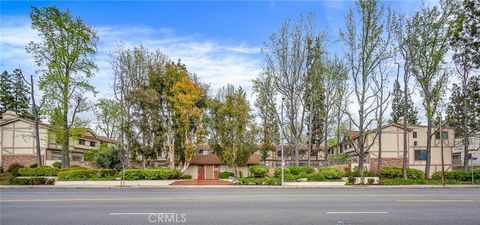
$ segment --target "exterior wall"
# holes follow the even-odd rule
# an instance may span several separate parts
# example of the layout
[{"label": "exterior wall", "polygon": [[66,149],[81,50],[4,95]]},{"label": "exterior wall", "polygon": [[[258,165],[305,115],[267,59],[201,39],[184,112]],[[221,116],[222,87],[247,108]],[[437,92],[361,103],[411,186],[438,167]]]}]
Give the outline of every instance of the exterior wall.
[{"label": "exterior wall", "polygon": [[[397,167],[402,167],[401,159],[403,158],[403,128],[393,125],[382,128],[382,162],[383,160],[382,166],[391,165]],[[420,125],[409,125],[409,129],[411,129],[408,134],[407,145],[408,143],[408,155],[407,155],[409,167],[418,169],[425,170],[426,160],[415,160],[415,150],[426,150],[427,140],[427,127]],[[452,153],[454,145],[454,129],[450,128],[446,128],[442,130],[448,133],[448,139],[443,140],[444,142],[444,164],[446,170],[452,170]],[[436,139],[434,134],[432,138],[431,158],[430,175],[437,171],[441,171],[441,144],[440,139]],[[376,167],[378,156],[378,136],[377,138],[369,150],[366,159],[367,167],[371,172],[376,172]],[[344,148],[344,152],[349,154],[352,161],[355,165],[358,165],[358,157],[352,148],[348,147],[349,148]],[[367,144],[371,144],[376,134],[372,133],[367,136]],[[415,131],[417,135],[416,138],[412,136]],[[432,128],[432,133],[434,132],[436,128]],[[399,162],[395,159],[400,159],[400,164]],[[338,145],[335,149],[339,149]]]},{"label": "exterior wall", "polygon": [[[475,168],[480,168],[480,160],[478,160],[479,157],[480,159],[480,132],[473,136],[469,137],[469,144],[468,148],[469,152],[473,157],[477,159],[473,161],[469,160],[468,163],[469,166],[473,166]],[[453,149],[453,153],[455,156],[452,162],[456,168],[458,168],[463,169],[464,153],[464,147],[463,138],[457,138],[455,141],[455,148]]]},{"label": "exterior wall", "polygon": [[187,169],[184,173],[184,174],[189,175],[193,176],[192,177],[192,179],[197,179],[198,177],[198,166],[196,165],[189,165]]},{"label": "exterior wall", "polygon": [[[30,165],[36,163],[36,146],[34,125],[23,121],[18,121],[0,126],[0,163],[5,171],[13,162],[17,162],[23,165],[29,166]],[[48,131],[44,127],[40,126],[40,147],[43,161],[48,140]],[[17,155],[19,159],[12,159],[12,157],[16,157]],[[33,157],[34,163],[29,161]]]}]

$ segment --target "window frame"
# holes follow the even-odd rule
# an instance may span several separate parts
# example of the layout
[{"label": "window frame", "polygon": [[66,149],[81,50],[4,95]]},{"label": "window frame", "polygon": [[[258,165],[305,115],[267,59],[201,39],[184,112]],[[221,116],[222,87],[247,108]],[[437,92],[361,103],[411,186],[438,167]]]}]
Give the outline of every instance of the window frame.
[{"label": "window frame", "polygon": [[[414,157],[415,161],[426,161],[428,157],[428,155],[427,150],[419,149],[415,150],[414,151]],[[418,156],[417,153],[417,152],[419,152]],[[423,153],[425,154],[422,154]],[[422,157],[423,156],[425,157]],[[425,159],[422,159],[423,158]]]}]

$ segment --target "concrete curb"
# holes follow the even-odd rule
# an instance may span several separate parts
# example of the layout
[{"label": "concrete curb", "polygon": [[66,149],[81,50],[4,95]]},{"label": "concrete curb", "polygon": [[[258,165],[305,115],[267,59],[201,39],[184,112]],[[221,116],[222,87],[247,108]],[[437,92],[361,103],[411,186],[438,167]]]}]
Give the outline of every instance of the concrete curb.
[{"label": "concrete curb", "polygon": [[68,186],[42,185],[0,185],[0,189],[183,189],[247,189],[457,189],[480,188],[480,185],[447,185],[444,187],[440,185],[391,185],[387,186],[383,185],[372,185],[338,186],[286,186],[282,188],[281,186],[253,185],[214,185],[170,186],[127,186],[123,187],[117,186]]}]

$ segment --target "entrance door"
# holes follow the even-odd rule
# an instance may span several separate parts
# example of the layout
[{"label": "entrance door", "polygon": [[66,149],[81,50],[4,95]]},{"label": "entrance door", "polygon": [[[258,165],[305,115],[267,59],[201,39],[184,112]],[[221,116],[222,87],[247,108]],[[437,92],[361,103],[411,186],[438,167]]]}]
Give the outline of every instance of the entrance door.
[{"label": "entrance door", "polygon": [[203,165],[198,165],[198,177],[197,175],[198,180],[204,180],[205,178],[205,166]]}]

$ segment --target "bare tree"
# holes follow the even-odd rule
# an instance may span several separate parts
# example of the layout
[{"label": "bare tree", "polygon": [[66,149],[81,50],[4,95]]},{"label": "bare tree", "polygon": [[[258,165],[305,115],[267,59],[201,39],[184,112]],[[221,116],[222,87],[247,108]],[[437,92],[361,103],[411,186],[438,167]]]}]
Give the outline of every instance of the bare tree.
[{"label": "bare tree", "polygon": [[[377,173],[379,173],[381,168],[382,158],[382,128],[384,120],[384,115],[386,110],[388,109],[391,95],[391,92],[386,92],[385,86],[388,84],[388,79],[387,72],[385,66],[383,63],[378,66],[378,75],[374,77],[374,85],[375,83],[374,89],[377,94],[375,102],[376,102],[376,109],[377,107],[376,114],[377,127],[378,137],[378,150]],[[398,70],[397,73],[398,75]]]},{"label": "bare tree", "polygon": [[363,176],[365,155],[374,143],[377,136],[376,134],[371,142],[367,144],[367,131],[376,119],[374,114],[378,107],[375,101],[378,91],[374,90],[372,85],[376,70],[378,69],[379,64],[390,57],[389,47],[390,37],[390,13],[385,15],[383,6],[378,7],[378,2],[374,0],[359,0],[356,5],[357,6],[358,18],[354,16],[353,8],[350,10],[346,17],[346,24],[347,30],[340,33],[341,40],[345,43],[347,51],[346,56],[352,81],[354,97],[354,102],[359,105],[356,115],[347,110],[344,111],[352,123],[359,131],[358,141],[354,142],[351,140],[356,153],[358,154],[360,175]]}]

